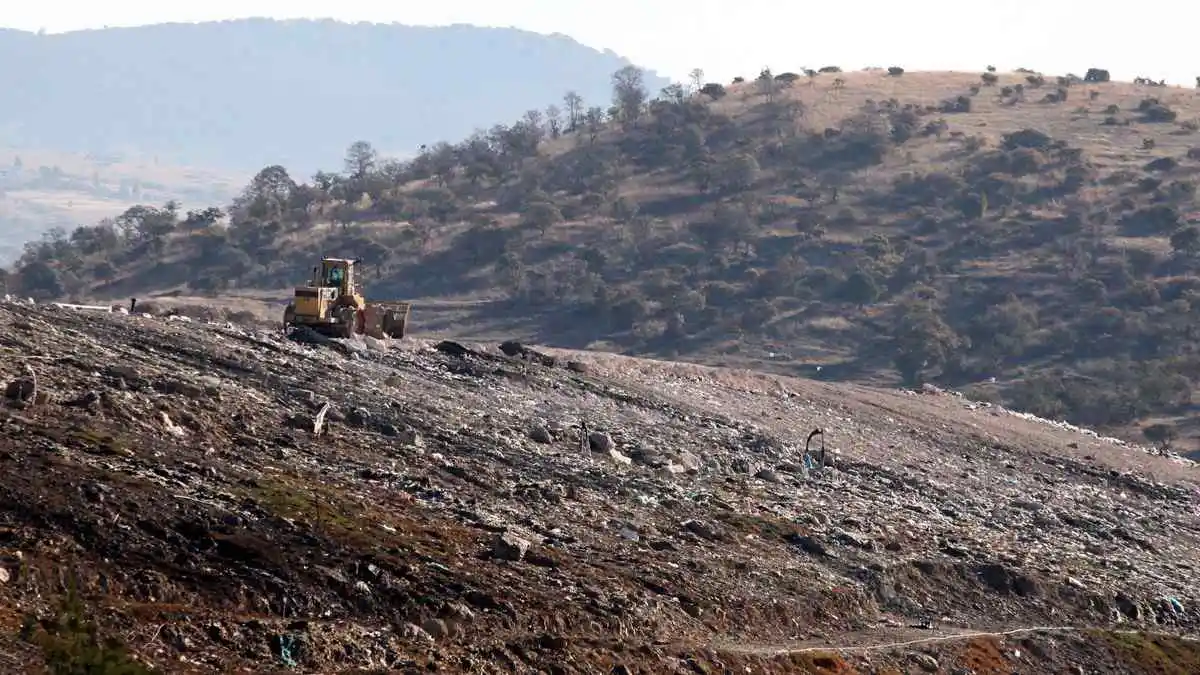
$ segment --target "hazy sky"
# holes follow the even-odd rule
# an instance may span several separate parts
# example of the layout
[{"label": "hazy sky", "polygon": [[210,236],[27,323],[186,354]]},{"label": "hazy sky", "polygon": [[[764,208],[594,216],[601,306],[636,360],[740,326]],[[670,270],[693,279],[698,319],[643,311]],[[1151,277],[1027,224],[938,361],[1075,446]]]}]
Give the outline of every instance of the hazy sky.
[{"label": "hazy sky", "polygon": [[172,3],[147,0],[109,0],[92,4],[71,0],[43,0],[28,3],[3,0],[0,26],[54,32],[108,26],[266,16],[280,18],[298,17],[432,25],[458,23],[519,27],[543,33],[562,32],[594,47],[607,48],[670,77],[683,81],[691,68],[702,67],[712,79],[725,80],[739,74],[752,76],[765,65],[777,72],[832,64],[850,68],[897,65],[910,69],[979,70],[991,63],[1004,70],[1027,66],[1050,74],[1083,73],[1090,66],[1105,67],[1119,80],[1141,75],[1193,87],[1200,70],[1194,39],[1200,4],[1154,5],[1139,13],[1137,3],[1107,3],[1118,12],[1101,11],[1105,4],[1060,0],[979,0],[971,3],[942,0],[908,3],[856,0],[812,3],[795,0],[600,0],[337,0],[181,0]]}]

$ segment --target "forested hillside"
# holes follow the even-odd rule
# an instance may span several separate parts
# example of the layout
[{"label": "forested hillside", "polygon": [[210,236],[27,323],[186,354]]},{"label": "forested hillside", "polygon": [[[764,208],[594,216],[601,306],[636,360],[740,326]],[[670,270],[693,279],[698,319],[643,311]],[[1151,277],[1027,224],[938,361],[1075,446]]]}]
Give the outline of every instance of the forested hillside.
[{"label": "forested hillside", "polygon": [[453,144],[435,144],[410,162],[379,162],[371,142],[354,143],[342,171],[304,180],[278,165],[265,167],[226,212],[147,207],[31,246],[9,284],[35,297],[126,297],[155,290],[205,294],[282,289],[299,280],[320,254],[361,256],[372,268],[372,295],[480,299],[462,333],[500,316],[541,342],[773,368],[825,378],[948,385],[1028,411],[1187,447],[1194,433],[1192,389],[1200,374],[1195,338],[1200,317],[1200,230],[1191,222],[1200,170],[1199,98],[1193,89],[1111,82],[1098,70],[1084,78],[1033,73],[907,73],[898,68],[844,74],[831,67],[818,72],[770,73],[728,85],[697,81],[655,92],[635,67],[614,74],[611,109],[567,100],[558,114],[534,113]]}]

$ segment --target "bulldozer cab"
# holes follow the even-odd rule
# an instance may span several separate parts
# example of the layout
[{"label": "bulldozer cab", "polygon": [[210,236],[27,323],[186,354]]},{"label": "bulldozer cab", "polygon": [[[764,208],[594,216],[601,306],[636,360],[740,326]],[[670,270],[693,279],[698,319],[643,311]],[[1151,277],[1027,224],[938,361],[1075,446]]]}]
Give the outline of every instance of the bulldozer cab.
[{"label": "bulldozer cab", "polygon": [[321,268],[314,270],[317,274],[316,285],[337,288],[339,295],[349,295],[354,293],[356,288],[353,271],[355,260],[327,258],[322,260]]}]

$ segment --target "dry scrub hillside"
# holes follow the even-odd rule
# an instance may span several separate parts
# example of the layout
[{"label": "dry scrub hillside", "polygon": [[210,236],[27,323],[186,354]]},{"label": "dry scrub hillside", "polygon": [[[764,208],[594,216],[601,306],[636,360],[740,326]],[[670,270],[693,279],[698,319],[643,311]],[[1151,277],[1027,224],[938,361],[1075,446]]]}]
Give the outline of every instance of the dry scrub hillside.
[{"label": "dry scrub hillside", "polygon": [[921,394],[599,354],[522,352],[494,344],[354,341],[310,345],[240,325],[0,304],[0,381],[7,385],[0,403],[0,670],[33,673],[43,661],[59,668],[137,661],[165,673],[293,672],[604,673],[820,673],[973,672],[981,675],[1095,672],[1185,675],[1200,667],[1200,591],[1194,583],[1200,561],[1197,466],[929,390]]},{"label": "dry scrub hillside", "polygon": [[369,264],[372,294],[420,298],[417,325],[439,333],[507,335],[565,347],[591,347],[881,384],[934,382],[1017,408],[1187,450],[1198,447],[1192,390],[1200,375],[1194,329],[1200,316],[1200,229],[1193,223],[1200,158],[1200,93],[1193,89],[1032,73],[765,72],[750,82],[669,87],[652,99],[635,67],[615,72],[611,108],[567,96],[563,108],[536,111],[455,144],[437,143],[410,163],[380,161],[369,142],[356,143],[347,153],[345,170],[298,184],[282,166],[266,167],[228,209],[181,214],[151,207],[131,211],[114,225],[89,228],[33,248],[17,267],[13,287],[36,297],[127,297],[156,291],[195,296],[267,290],[279,301],[320,254],[355,255]]}]

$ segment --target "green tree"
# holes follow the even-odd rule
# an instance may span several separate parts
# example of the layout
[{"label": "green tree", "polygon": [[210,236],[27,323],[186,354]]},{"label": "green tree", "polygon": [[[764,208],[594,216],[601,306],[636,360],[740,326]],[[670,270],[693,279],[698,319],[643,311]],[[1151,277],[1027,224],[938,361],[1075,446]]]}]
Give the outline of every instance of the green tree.
[{"label": "green tree", "polygon": [[943,320],[930,305],[914,302],[903,309],[892,338],[893,362],[906,386],[920,386],[928,373],[943,368],[956,355],[955,351],[963,345],[963,341]]},{"label": "green tree", "polygon": [[716,176],[719,189],[726,192],[733,192],[748,189],[754,185],[760,170],[760,166],[757,160],[751,153],[737,153],[726,158],[719,163]]},{"label": "green tree", "polygon": [[1175,252],[1187,257],[1194,257],[1200,250],[1200,229],[1193,225],[1188,225],[1174,232],[1170,238],[1170,244]]},{"label": "green tree", "polygon": [[1166,424],[1158,423],[1145,427],[1142,432],[1145,438],[1159,447],[1162,452],[1168,450],[1173,442],[1177,437],[1177,431],[1173,426]]},{"label": "green tree", "polygon": [[641,115],[642,108],[649,96],[644,83],[644,70],[634,65],[628,65],[615,72],[612,76],[613,102],[624,122],[636,124]]},{"label": "green tree", "polygon": [[522,226],[536,228],[543,237],[549,228],[563,221],[562,212],[553,203],[542,201],[537,201],[527,205],[522,214]]},{"label": "green tree", "polygon": [[878,299],[881,293],[880,287],[874,276],[864,269],[856,269],[847,277],[840,290],[840,297],[861,307],[874,302]]}]

